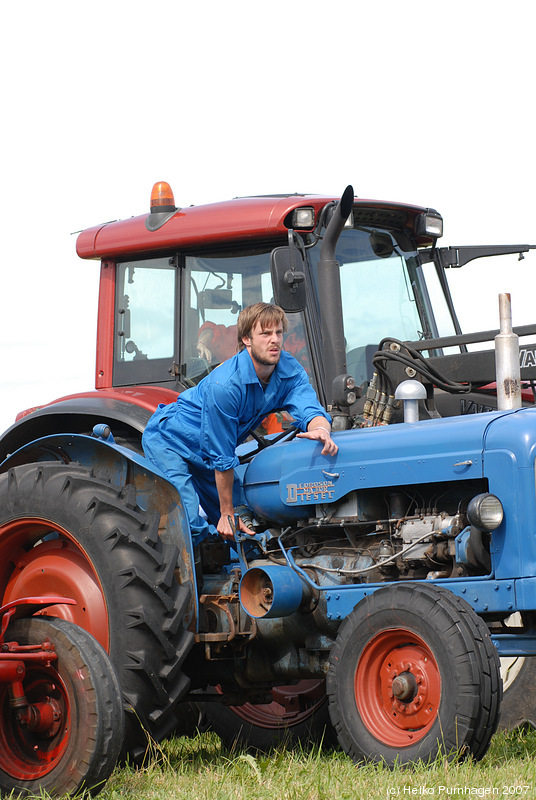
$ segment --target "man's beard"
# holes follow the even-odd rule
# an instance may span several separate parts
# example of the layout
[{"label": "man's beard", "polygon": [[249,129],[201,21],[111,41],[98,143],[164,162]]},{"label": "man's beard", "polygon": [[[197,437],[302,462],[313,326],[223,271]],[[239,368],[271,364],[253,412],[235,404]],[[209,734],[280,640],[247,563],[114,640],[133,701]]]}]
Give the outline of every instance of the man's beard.
[{"label": "man's beard", "polygon": [[278,358],[274,361],[268,360],[262,356],[252,343],[251,348],[251,356],[260,364],[267,366],[275,366],[278,362],[280,360],[281,350],[278,351]]}]

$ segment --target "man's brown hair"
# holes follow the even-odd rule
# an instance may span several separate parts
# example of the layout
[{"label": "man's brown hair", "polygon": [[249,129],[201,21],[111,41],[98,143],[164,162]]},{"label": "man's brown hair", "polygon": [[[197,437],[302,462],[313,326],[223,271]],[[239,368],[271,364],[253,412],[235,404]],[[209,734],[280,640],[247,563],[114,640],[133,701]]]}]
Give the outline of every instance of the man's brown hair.
[{"label": "man's brown hair", "polygon": [[250,337],[252,331],[259,322],[262,330],[280,324],[284,332],[288,329],[288,321],[284,311],[278,305],[260,302],[245,308],[239,315],[237,323],[237,327],[238,347],[239,351],[245,349],[245,345],[243,341],[243,336]]}]

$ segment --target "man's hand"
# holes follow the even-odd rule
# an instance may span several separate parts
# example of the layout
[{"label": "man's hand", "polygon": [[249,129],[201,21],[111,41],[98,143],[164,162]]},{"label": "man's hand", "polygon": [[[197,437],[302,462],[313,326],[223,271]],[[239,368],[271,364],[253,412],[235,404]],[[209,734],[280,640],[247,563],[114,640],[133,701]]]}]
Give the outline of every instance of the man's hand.
[{"label": "man's hand", "polygon": [[[225,540],[234,541],[234,536],[233,529],[229,519],[234,522],[235,516],[234,512],[233,497],[234,470],[232,468],[222,472],[215,470],[215,477],[216,485],[220,501],[220,518],[216,527],[219,535]],[[238,529],[243,532],[252,535],[253,531],[247,527],[242,520],[238,517]]]},{"label": "man's hand", "polygon": [[322,455],[328,455],[332,456],[336,455],[338,451],[338,447],[331,437],[329,421],[323,417],[315,417],[309,424],[306,432],[297,433],[297,437],[310,439],[319,441],[323,444]]},{"label": "man's hand", "polygon": [[[226,514],[222,514],[217,526],[217,530],[220,536],[225,540],[234,541],[234,534],[233,529],[229,521],[230,516],[232,520],[232,515]],[[242,520],[238,516],[238,529],[246,534],[253,535],[254,531],[247,527]]]}]

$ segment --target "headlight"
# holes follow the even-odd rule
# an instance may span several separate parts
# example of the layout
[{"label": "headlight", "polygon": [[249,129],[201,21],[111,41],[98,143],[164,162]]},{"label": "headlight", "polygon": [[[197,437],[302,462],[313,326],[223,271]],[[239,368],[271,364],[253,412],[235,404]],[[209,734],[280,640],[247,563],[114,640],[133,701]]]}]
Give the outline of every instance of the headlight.
[{"label": "headlight", "polygon": [[303,207],[294,210],[292,220],[292,227],[296,229],[310,229],[314,227],[315,215],[314,208],[307,207]]},{"label": "headlight", "polygon": [[443,220],[440,214],[432,209],[427,209],[426,213],[423,213],[418,216],[415,221],[415,232],[417,236],[427,236],[434,239],[442,237],[443,233]]},{"label": "headlight", "polygon": [[353,405],[361,395],[361,391],[360,387],[356,387],[355,379],[350,374],[342,374],[333,379],[333,390],[332,399],[333,405],[341,407]]},{"label": "headlight", "polygon": [[470,501],[467,510],[467,516],[471,525],[481,530],[488,531],[495,530],[502,522],[504,515],[504,511],[501,502],[494,494],[484,493],[476,496]]}]

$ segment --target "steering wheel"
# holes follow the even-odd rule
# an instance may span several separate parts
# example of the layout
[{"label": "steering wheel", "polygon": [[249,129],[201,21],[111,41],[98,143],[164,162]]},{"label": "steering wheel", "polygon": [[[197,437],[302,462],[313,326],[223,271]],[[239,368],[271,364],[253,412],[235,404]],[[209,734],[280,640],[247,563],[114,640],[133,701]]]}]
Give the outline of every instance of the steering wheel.
[{"label": "steering wheel", "polygon": [[291,427],[272,438],[268,438],[257,433],[256,429],[250,429],[249,434],[254,439],[257,444],[257,448],[238,458],[241,465],[247,463],[262,450],[284,439],[287,441],[291,441],[296,435],[299,432],[297,428]]}]

